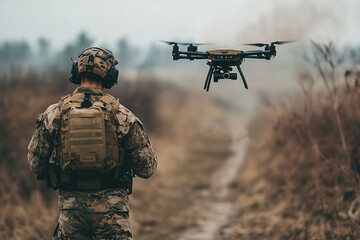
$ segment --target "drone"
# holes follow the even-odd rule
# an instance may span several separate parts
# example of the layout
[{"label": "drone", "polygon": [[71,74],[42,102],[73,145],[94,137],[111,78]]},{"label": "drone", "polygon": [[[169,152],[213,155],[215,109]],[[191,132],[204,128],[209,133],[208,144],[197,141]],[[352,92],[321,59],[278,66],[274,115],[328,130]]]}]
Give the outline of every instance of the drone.
[{"label": "drone", "polygon": [[[218,82],[221,79],[237,80],[237,73],[230,72],[236,67],[240,75],[245,88],[248,89],[248,85],[241,68],[241,65],[246,58],[270,60],[276,56],[276,45],[280,45],[293,42],[294,41],[277,41],[269,43],[256,43],[242,44],[245,45],[260,47],[264,47],[264,50],[254,50],[246,51],[235,49],[215,49],[204,52],[198,51],[198,46],[203,45],[208,45],[210,44],[198,43],[180,43],[169,41],[161,41],[167,44],[173,46],[172,55],[174,61],[181,59],[187,59],[191,60],[200,59],[208,59],[207,63],[210,67],[206,79],[204,86],[205,91],[209,91],[212,78],[213,77],[214,82]],[[186,51],[179,51],[179,45],[188,46]]]}]

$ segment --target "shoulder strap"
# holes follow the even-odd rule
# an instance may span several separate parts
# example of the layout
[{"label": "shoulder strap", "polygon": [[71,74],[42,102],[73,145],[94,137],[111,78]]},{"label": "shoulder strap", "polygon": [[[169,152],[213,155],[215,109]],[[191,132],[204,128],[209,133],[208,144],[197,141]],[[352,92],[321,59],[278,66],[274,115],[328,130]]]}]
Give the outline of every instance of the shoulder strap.
[{"label": "shoulder strap", "polygon": [[71,94],[68,94],[60,98],[60,101],[63,101],[71,96]]},{"label": "shoulder strap", "polygon": [[112,102],[116,101],[116,98],[109,94],[107,94],[103,96],[99,99],[102,101],[107,104],[111,104]]},{"label": "shoulder strap", "polygon": [[98,100],[105,104],[107,110],[112,112],[116,113],[116,112],[119,107],[119,102],[116,98],[109,94],[107,94],[103,96]]},{"label": "shoulder strap", "polygon": [[61,97],[59,101],[59,107],[61,108],[62,106],[70,101],[71,101],[71,94],[68,94],[68,95]]},{"label": "shoulder strap", "polygon": [[69,109],[74,106],[79,107],[81,106],[81,102],[83,101],[78,101],[79,97],[78,97],[75,99],[74,100],[74,96],[70,94],[68,94],[60,99],[59,103],[60,113],[63,114]]}]

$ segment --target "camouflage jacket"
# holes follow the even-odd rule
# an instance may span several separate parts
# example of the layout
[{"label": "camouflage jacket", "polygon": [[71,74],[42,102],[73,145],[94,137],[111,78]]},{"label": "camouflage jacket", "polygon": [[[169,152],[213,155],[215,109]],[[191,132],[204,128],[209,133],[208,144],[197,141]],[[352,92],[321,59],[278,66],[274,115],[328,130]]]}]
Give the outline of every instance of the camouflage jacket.
[{"label": "camouflage jacket", "polygon": [[[151,144],[142,124],[136,116],[123,106],[120,105],[116,115],[119,124],[117,127],[117,134],[119,141],[124,143],[126,155],[130,156],[132,168],[137,177],[148,178],[154,173],[157,166],[157,160]],[[37,117],[37,126],[28,147],[28,162],[33,173],[38,174],[44,174],[48,167],[50,158],[54,151],[56,139],[59,135],[58,133],[61,125],[61,118],[58,104],[54,104],[48,107],[46,111]],[[76,191],[68,192],[59,190],[59,210],[71,209],[75,209],[92,212],[106,212],[110,210],[129,211],[128,202],[128,197],[124,189],[117,188],[108,190],[80,192]],[[89,93],[99,98],[105,94],[98,89],[82,87],[78,87],[73,94],[84,93]]]}]

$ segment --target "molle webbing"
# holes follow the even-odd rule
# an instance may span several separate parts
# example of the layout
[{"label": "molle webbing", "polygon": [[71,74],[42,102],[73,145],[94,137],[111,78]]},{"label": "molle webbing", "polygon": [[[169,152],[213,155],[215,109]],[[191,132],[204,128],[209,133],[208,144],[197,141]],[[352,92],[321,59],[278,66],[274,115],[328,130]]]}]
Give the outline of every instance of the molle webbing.
[{"label": "molle webbing", "polygon": [[122,165],[122,156],[119,157],[119,152],[118,141],[116,131],[116,118],[115,116],[118,103],[112,96],[108,95],[103,96],[78,93],[61,99],[59,104],[62,117],[62,122],[60,134],[60,143],[57,152],[60,167],[65,174],[91,175],[109,172],[113,167]]}]

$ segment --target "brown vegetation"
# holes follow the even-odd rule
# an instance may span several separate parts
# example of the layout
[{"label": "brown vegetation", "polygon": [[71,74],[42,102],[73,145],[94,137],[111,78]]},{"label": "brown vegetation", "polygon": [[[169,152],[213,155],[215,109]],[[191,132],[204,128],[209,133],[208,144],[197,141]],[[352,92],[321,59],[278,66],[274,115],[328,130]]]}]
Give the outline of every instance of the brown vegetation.
[{"label": "brown vegetation", "polygon": [[[134,193],[131,197],[131,217],[135,234],[137,239],[167,239],[170,233],[188,226],[195,213],[191,210],[193,199],[191,193],[207,187],[208,176],[222,163],[221,159],[230,154],[229,146],[230,137],[215,130],[209,131],[204,129],[200,123],[205,119],[213,121],[224,121],[224,113],[214,103],[192,95],[172,85],[165,85],[150,79],[143,79],[138,81],[121,81],[110,93],[119,98],[121,103],[133,111],[143,122],[150,136],[159,160],[159,166],[155,175],[149,180],[135,179]],[[22,73],[16,70],[9,77],[3,76],[0,82],[0,239],[50,239],[58,214],[56,193],[46,188],[44,182],[38,182],[31,173],[26,158],[26,147],[35,128],[35,119],[37,115],[45,110],[47,106],[58,101],[59,97],[73,91],[74,87],[67,83],[67,75],[55,70],[47,77],[35,72]]]},{"label": "brown vegetation", "polygon": [[[360,130],[360,90],[357,85],[358,74],[343,70],[336,67],[341,61],[337,60],[335,50],[331,44],[322,46],[314,43],[315,51],[315,57],[312,63],[316,68],[309,68],[317,71],[318,75],[306,73],[301,74],[301,85],[303,96],[298,98],[292,103],[279,107],[268,108],[255,122],[250,130],[251,136],[255,141],[250,150],[245,164],[233,186],[238,197],[237,203],[239,210],[234,224],[224,231],[228,233],[230,239],[360,239],[360,231],[358,226],[360,219],[360,187],[359,181],[360,165]],[[325,86],[320,90],[314,90],[314,81],[318,77]],[[279,112],[278,116],[274,118],[274,112]]]}]

